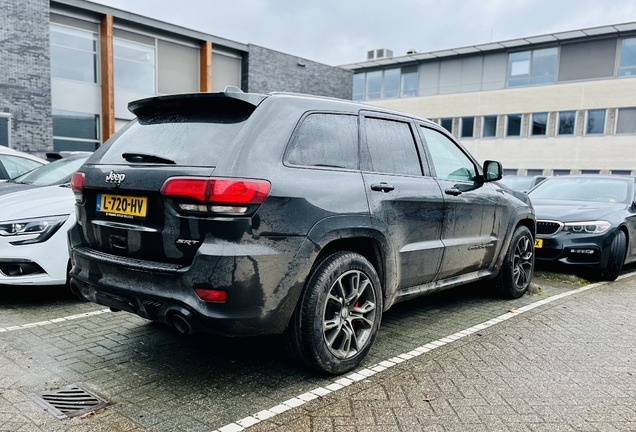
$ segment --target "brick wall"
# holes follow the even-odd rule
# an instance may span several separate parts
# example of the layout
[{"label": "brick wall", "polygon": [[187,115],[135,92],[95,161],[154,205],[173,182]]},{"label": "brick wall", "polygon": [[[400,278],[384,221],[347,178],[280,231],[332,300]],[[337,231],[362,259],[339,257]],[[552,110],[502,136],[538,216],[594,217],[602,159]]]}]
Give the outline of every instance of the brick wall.
[{"label": "brick wall", "polygon": [[326,65],[250,44],[247,59],[243,64],[244,80],[244,90],[257,93],[264,93],[274,91],[280,91],[301,93],[347,99],[352,99],[352,71]]},{"label": "brick wall", "polygon": [[11,144],[14,148],[32,153],[40,153],[52,149],[51,89],[50,78],[49,21],[49,0],[0,0],[0,112],[10,113],[12,118]]}]

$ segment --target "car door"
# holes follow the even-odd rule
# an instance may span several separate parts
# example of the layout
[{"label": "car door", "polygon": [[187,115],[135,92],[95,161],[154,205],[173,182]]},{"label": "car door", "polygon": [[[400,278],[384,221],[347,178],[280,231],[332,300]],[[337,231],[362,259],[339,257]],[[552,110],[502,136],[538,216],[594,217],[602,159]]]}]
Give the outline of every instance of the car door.
[{"label": "car door", "polygon": [[504,201],[499,188],[491,183],[484,183],[480,178],[480,171],[475,163],[458,144],[442,132],[420,123],[419,128],[431,165],[431,170],[444,196],[444,214],[441,240],[444,245],[444,254],[437,279],[446,278],[490,268],[493,264],[502,234],[501,230],[506,225],[501,223]]},{"label": "car door", "polygon": [[432,178],[423,174],[419,151],[416,143],[414,125],[411,120],[368,113],[361,118],[361,167],[372,219],[372,224],[384,233],[388,241],[390,253],[397,260],[398,282],[398,289],[403,289],[432,281],[437,273],[443,253],[441,238],[443,207],[443,199],[438,183]]}]

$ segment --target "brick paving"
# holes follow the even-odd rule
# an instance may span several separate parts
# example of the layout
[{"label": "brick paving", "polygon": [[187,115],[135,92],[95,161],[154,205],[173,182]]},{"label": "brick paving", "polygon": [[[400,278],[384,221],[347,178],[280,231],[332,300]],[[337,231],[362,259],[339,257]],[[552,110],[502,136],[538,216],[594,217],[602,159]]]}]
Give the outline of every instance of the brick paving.
[{"label": "brick paving", "polygon": [[[502,430],[529,431],[551,430],[636,430],[636,338],[633,312],[636,301],[636,278],[631,278],[561,299],[407,361],[357,383],[255,425],[251,430],[346,431],[437,430],[441,431]],[[88,317],[0,333],[0,431],[129,431],[214,430],[333,381],[302,370],[284,355],[280,338],[227,339],[201,335],[185,337],[126,313],[105,313]],[[488,288],[472,285],[397,305],[384,316],[382,328],[365,368],[507,312],[578,287],[541,278],[535,281],[543,287],[542,295],[513,300],[498,300]],[[15,295],[0,291],[0,329],[103,309],[97,305],[77,302],[67,298]],[[27,397],[31,393],[57,388],[81,381],[118,403],[87,418],[59,420],[40,409]]]},{"label": "brick paving", "polygon": [[636,278],[632,277],[551,303],[520,316],[407,361],[372,377],[255,425],[248,431],[314,431],[318,432],[345,431],[533,431],[636,431]]}]

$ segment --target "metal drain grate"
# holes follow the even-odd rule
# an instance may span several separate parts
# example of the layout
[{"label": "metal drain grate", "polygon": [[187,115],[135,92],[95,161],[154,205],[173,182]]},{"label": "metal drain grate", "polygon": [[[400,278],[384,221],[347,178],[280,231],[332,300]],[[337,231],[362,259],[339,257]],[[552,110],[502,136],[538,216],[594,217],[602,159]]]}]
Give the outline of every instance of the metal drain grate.
[{"label": "metal drain grate", "polygon": [[114,404],[115,402],[96,393],[83,384],[72,384],[60,390],[42,392],[29,395],[32,400],[59,419],[65,419],[95,411]]}]

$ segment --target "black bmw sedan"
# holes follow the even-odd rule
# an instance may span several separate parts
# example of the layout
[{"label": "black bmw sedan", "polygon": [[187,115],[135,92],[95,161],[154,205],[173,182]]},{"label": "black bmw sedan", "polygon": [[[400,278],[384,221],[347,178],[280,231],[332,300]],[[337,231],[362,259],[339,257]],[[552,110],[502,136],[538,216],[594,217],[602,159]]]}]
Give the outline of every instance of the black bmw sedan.
[{"label": "black bmw sedan", "polygon": [[636,260],[636,215],[635,178],[628,176],[578,175],[571,176],[555,177],[548,179],[529,192],[530,197],[535,209],[537,221],[537,234],[535,242],[536,259],[558,261],[565,264],[582,265],[595,269],[602,280],[616,280],[623,265]]}]

